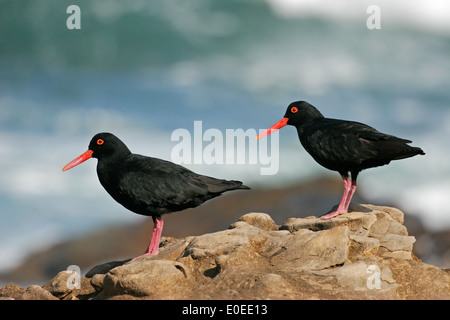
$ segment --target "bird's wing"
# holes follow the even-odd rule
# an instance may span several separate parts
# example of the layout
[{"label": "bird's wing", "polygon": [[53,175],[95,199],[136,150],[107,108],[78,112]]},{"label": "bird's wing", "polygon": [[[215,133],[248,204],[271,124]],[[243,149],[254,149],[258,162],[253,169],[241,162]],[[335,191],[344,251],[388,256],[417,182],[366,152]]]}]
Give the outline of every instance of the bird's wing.
[{"label": "bird's wing", "polygon": [[306,143],[302,143],[310,154],[320,163],[338,163],[352,165],[362,164],[368,161],[377,161],[384,162],[391,158],[392,160],[392,155],[399,152],[399,147],[411,142],[394,136],[382,133],[367,125],[357,122],[327,119],[326,124],[314,129],[310,134],[306,135]]},{"label": "bird's wing", "polygon": [[[197,198],[201,198],[207,195],[208,189],[205,183],[196,179],[191,179],[196,174],[183,167],[164,160],[136,155],[132,155],[135,157],[126,162],[124,173],[119,180],[119,192],[124,196],[126,196],[136,201],[136,205],[158,208],[166,208],[170,209],[173,206],[181,206],[193,202]],[[140,159],[140,161],[135,160]]]},{"label": "bird's wing", "polygon": [[[215,197],[228,190],[241,189],[250,189],[238,181],[218,179],[198,174],[188,169],[174,163],[159,159],[132,154],[122,166],[122,170],[119,174],[117,193],[115,196],[116,200],[132,211],[142,214],[149,215],[149,213],[159,215],[185,209],[191,207],[195,207],[210,199]],[[125,199],[126,201],[119,201]]]}]

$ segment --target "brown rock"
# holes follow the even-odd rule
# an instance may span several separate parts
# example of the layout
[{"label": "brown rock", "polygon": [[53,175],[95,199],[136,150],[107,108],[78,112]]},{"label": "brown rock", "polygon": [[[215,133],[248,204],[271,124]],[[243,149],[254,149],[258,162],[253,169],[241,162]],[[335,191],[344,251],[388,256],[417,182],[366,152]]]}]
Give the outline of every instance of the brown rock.
[{"label": "brown rock", "polygon": [[397,292],[402,299],[427,299],[434,300],[441,299],[450,300],[450,274],[447,272],[431,265],[425,264],[420,261],[403,259],[386,259],[385,262],[392,272],[392,275],[398,285]]},{"label": "brown rock", "polygon": [[105,274],[114,268],[122,265],[131,260],[132,259],[126,259],[128,260],[120,261],[113,261],[98,265],[89,270],[86,274],[86,277],[90,278],[98,274]]},{"label": "brown rock", "polygon": [[58,298],[54,296],[49,292],[41,287],[37,285],[33,285],[29,287],[28,287],[24,293],[17,299],[20,300],[58,300]]},{"label": "brown rock", "polygon": [[284,246],[285,250],[271,259],[272,263],[278,265],[279,268],[289,270],[318,270],[344,264],[347,260],[350,239],[349,238],[350,233],[348,226],[341,226],[330,229],[315,232],[308,230],[302,229],[296,232],[285,242]]},{"label": "brown rock", "polygon": [[245,214],[226,230],[181,239],[163,238],[159,255],[143,257],[135,260],[114,261],[94,267],[81,280],[82,287],[79,291],[67,289],[68,273],[63,271],[43,287],[32,286],[26,290],[11,284],[0,289],[0,296],[18,299],[136,299],[450,299],[450,277],[449,273],[421,262],[411,252],[416,239],[409,235],[403,224],[403,213],[395,208],[379,207],[368,205],[353,205],[353,212],[328,220],[313,217],[288,219],[283,225],[277,226],[269,215],[261,213]]},{"label": "brown rock", "polygon": [[19,286],[13,283],[10,283],[0,289],[0,297],[3,298],[17,299],[27,290]]},{"label": "brown rock", "polygon": [[91,284],[89,279],[78,274],[72,271],[61,271],[51,280],[42,287],[46,290],[51,294],[56,297],[62,300],[70,300],[89,297],[95,292],[95,288]]},{"label": "brown rock", "polygon": [[[97,298],[117,296],[123,296],[144,297],[156,299],[174,299],[183,297],[178,292],[188,280],[188,271],[182,263],[165,260],[155,260],[150,257],[144,257],[115,268],[109,271],[104,278],[102,290]],[[177,287],[177,291],[172,289]]]},{"label": "brown rock", "polygon": [[239,218],[238,221],[242,221],[254,226],[265,231],[278,230],[278,226],[276,225],[274,221],[268,214],[262,213],[248,213]]}]

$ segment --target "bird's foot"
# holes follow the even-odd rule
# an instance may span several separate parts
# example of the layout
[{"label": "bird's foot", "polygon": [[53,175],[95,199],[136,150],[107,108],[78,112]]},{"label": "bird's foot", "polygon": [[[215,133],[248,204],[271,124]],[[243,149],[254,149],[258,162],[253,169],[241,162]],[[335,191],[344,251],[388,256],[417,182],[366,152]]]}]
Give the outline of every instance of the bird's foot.
[{"label": "bird's foot", "polygon": [[146,252],[143,254],[132,259],[132,261],[136,260],[142,257],[156,255],[158,254],[158,250],[151,252]]},{"label": "bird's foot", "polygon": [[347,210],[339,210],[339,209],[335,211],[325,215],[321,216],[321,219],[330,219],[341,214],[347,213]]}]

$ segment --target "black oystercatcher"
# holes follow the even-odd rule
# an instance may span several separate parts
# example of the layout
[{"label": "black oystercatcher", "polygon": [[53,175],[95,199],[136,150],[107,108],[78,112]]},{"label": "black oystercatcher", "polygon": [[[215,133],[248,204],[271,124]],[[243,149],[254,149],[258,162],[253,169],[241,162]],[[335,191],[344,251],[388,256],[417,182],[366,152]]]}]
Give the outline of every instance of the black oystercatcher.
[{"label": "black oystercatcher", "polygon": [[290,104],[283,119],[259,135],[258,140],[287,125],[292,125],[296,127],[301,143],[308,153],[321,165],[328,169],[339,172],[343,179],[345,188],[342,199],[336,211],[334,211],[321,217],[325,219],[331,218],[343,213],[347,213],[352,197],[356,189],[356,182],[358,174],[364,169],[386,165],[392,160],[397,160],[425,154],[420,148],[409,146],[412,141],[382,133],[367,125],[356,122],[325,118],[315,107],[304,101],[298,101]]},{"label": "black oystercatcher", "polygon": [[98,159],[97,172],[100,182],[109,194],[118,202],[128,209],[138,214],[152,216],[154,224],[152,236],[148,247],[143,255],[157,255],[159,248],[159,243],[163,226],[162,215],[197,206],[210,199],[218,196],[227,191],[239,189],[250,189],[239,181],[228,181],[197,174],[179,165],[163,160],[132,153],[122,141],[112,134],[108,133],[99,133],[93,137],[86,152],[66,165],[62,170],[65,171],[82,163],[92,157]]}]

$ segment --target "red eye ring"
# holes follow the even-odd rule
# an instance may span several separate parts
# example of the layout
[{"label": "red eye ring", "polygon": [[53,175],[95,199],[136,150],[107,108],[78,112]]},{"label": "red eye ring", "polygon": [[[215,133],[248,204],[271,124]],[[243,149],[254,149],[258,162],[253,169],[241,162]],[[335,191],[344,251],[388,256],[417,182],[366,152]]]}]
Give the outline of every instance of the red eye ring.
[{"label": "red eye ring", "polygon": [[98,139],[97,141],[97,145],[101,145],[104,144],[104,140],[102,139]]},{"label": "red eye ring", "polygon": [[292,107],[291,110],[292,113],[294,113],[298,112],[298,108],[296,107]]}]

